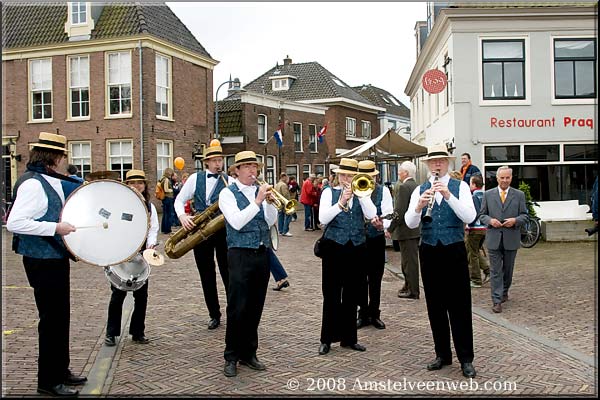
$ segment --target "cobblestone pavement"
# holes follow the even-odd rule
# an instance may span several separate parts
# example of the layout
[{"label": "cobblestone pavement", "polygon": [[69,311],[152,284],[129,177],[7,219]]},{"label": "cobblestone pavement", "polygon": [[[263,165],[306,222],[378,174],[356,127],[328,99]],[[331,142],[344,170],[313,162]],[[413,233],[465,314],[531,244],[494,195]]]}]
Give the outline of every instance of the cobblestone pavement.
[{"label": "cobblestone pavement", "polygon": [[[435,357],[424,300],[399,299],[396,294],[402,283],[398,275],[400,255],[388,247],[388,261],[382,287],[382,318],[388,327],[383,331],[368,326],[358,331],[359,342],[368,348],[364,353],[344,349],[335,344],[327,356],[318,355],[322,300],[320,260],[312,254],[313,244],[321,232],[304,232],[302,215],[291,225],[292,237],[281,237],[278,254],[289,275],[290,287],[278,292],[269,289],[259,332],[259,357],[268,367],[261,373],[240,365],[237,378],[226,378],[222,373],[226,317],[221,327],[213,331],[207,330],[208,316],[196,267],[191,253],[153,269],[150,279],[146,334],[152,341],[146,345],[134,344],[127,332],[131,303],[129,295],[125,305],[123,332],[116,347],[108,348],[103,345],[110,288],[101,268],[81,263],[72,263],[71,369],[76,373],[87,374],[90,380],[82,389],[82,394],[105,396],[130,396],[309,395],[423,395],[427,394],[528,395],[597,395],[596,277],[597,243],[541,243],[531,249],[521,249],[518,254],[513,286],[502,314],[492,314],[489,285],[473,290],[474,333],[477,377],[473,382],[463,378],[457,361],[451,366],[435,372],[426,371],[423,367]],[[3,340],[2,396],[26,396],[36,394],[37,317],[32,290],[28,285],[20,259],[7,249],[11,236],[3,230],[2,305]],[[226,303],[223,287],[219,281],[221,306],[224,316]],[[164,244],[166,235],[159,235]]]}]

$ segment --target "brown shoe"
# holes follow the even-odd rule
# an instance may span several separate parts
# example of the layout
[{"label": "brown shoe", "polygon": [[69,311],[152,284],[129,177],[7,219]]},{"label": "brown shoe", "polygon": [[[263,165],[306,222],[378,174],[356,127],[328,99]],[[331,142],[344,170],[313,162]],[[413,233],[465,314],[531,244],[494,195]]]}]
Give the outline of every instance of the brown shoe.
[{"label": "brown shoe", "polygon": [[492,308],[492,311],[495,313],[500,313],[502,312],[502,308],[501,303],[495,303]]}]

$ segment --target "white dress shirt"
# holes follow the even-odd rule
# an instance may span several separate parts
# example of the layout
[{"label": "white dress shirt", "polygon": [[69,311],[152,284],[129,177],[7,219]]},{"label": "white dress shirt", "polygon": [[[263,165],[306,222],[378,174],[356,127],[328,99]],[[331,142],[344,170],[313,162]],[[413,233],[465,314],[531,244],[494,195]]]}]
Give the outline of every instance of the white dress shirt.
[{"label": "white dress shirt", "polygon": [[[41,236],[55,236],[57,222],[41,221],[34,221],[45,215],[48,210],[48,200],[41,183],[36,179],[27,179],[20,185],[7,222],[7,230],[14,233],[21,234]],[[63,206],[65,201],[61,180],[44,174],[40,175],[47,181],[58,194]]]},{"label": "white dress shirt", "polygon": [[[324,225],[330,222],[342,211],[336,202],[332,205],[332,192],[331,188],[326,188],[321,194],[319,209],[319,221]],[[365,197],[359,198],[359,203],[365,218],[370,220],[377,215],[377,210],[369,195]],[[351,210],[355,196],[352,196],[347,203],[348,208]],[[342,190],[340,184],[334,188]]]},{"label": "white dress shirt", "polygon": [[[383,193],[381,207],[382,213],[382,217],[393,213],[394,211],[393,200],[389,188],[383,185]],[[384,231],[388,229],[391,223],[391,219],[383,219],[383,225]]]},{"label": "white dress shirt", "polygon": [[150,218],[150,227],[147,238],[146,248],[150,248],[158,243],[157,236],[158,238],[159,224],[158,215],[155,206],[151,203]]},{"label": "white dress shirt", "polygon": [[[211,205],[209,197],[217,183],[222,177],[214,178],[207,178],[210,171],[206,170],[201,172],[195,173],[189,176],[179,193],[174,202],[174,206],[176,214],[179,218],[183,214],[185,214],[185,203],[194,197],[196,188],[197,176],[198,173],[206,175],[206,188],[205,199],[207,206]],[[233,183],[233,179],[228,176],[228,184]]]},{"label": "white dress shirt", "polygon": [[[245,197],[249,200],[250,204],[242,210],[239,209],[236,199],[232,191],[228,188],[223,189],[220,193],[219,198],[219,207],[224,216],[227,221],[234,229],[239,230],[252,220],[260,210],[259,206],[255,203],[257,186],[253,185],[249,186],[243,184],[235,178],[234,182]],[[265,199],[262,203],[264,214],[264,219],[270,227],[277,221],[278,211],[276,207],[268,203]]]},{"label": "white dress shirt", "polygon": [[[466,182],[461,180],[459,190],[459,198],[456,198],[451,192],[447,203],[459,218],[465,223],[469,223],[473,221],[477,213],[474,206],[469,186]],[[415,210],[419,202],[421,196],[420,191],[420,186],[417,186],[411,195],[409,206],[404,216],[407,227],[413,229],[420,225],[421,219],[421,212],[416,212]],[[439,206],[444,196],[439,192],[435,192],[435,201]],[[451,177],[447,174],[439,178],[441,182],[447,185]],[[428,180],[433,184],[435,178],[433,176]]]}]

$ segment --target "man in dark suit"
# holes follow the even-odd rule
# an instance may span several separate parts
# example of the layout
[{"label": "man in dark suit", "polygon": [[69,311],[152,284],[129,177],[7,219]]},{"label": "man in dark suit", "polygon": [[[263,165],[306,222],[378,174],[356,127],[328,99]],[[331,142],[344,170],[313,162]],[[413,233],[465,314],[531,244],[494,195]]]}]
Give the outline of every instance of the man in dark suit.
[{"label": "man in dark suit", "polygon": [[402,270],[405,280],[404,287],[398,291],[398,297],[410,299],[419,299],[420,295],[419,280],[419,270],[418,247],[420,235],[420,226],[413,229],[407,227],[404,219],[404,215],[407,211],[411,195],[418,185],[415,181],[416,168],[415,164],[409,161],[405,161],[398,168],[399,179],[394,189],[396,195],[394,201],[394,211],[397,217],[393,219],[386,233],[389,238],[399,241],[401,256],[401,264]]},{"label": "man in dark suit", "polygon": [[486,239],[491,270],[491,295],[493,303],[492,311],[496,313],[502,312],[502,304],[508,300],[508,292],[511,286],[514,267],[517,251],[520,246],[520,227],[526,222],[528,213],[525,196],[523,192],[510,186],[512,179],[512,169],[507,166],[498,167],[496,176],[499,186],[486,191],[482,201],[480,221],[488,227]]}]

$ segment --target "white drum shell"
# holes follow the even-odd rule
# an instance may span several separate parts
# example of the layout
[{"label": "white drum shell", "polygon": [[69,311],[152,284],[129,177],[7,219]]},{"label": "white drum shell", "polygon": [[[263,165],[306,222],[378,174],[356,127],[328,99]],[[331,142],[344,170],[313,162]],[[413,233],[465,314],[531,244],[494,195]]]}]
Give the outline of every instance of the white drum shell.
[{"label": "white drum shell", "polygon": [[[96,180],[77,188],[67,199],[61,214],[61,221],[68,222],[77,227],[84,227],[63,237],[66,246],[71,253],[81,260],[94,265],[107,266],[118,264],[127,261],[139,251],[145,242],[148,234],[149,226],[149,213],[143,197],[134,189],[120,182],[112,180]],[[105,223],[107,228],[102,228]]]},{"label": "white drum shell", "polygon": [[125,291],[134,291],[140,288],[145,284],[149,277],[151,270],[149,265],[139,253],[131,260],[127,262],[105,268],[105,274],[111,285],[118,289]]}]

